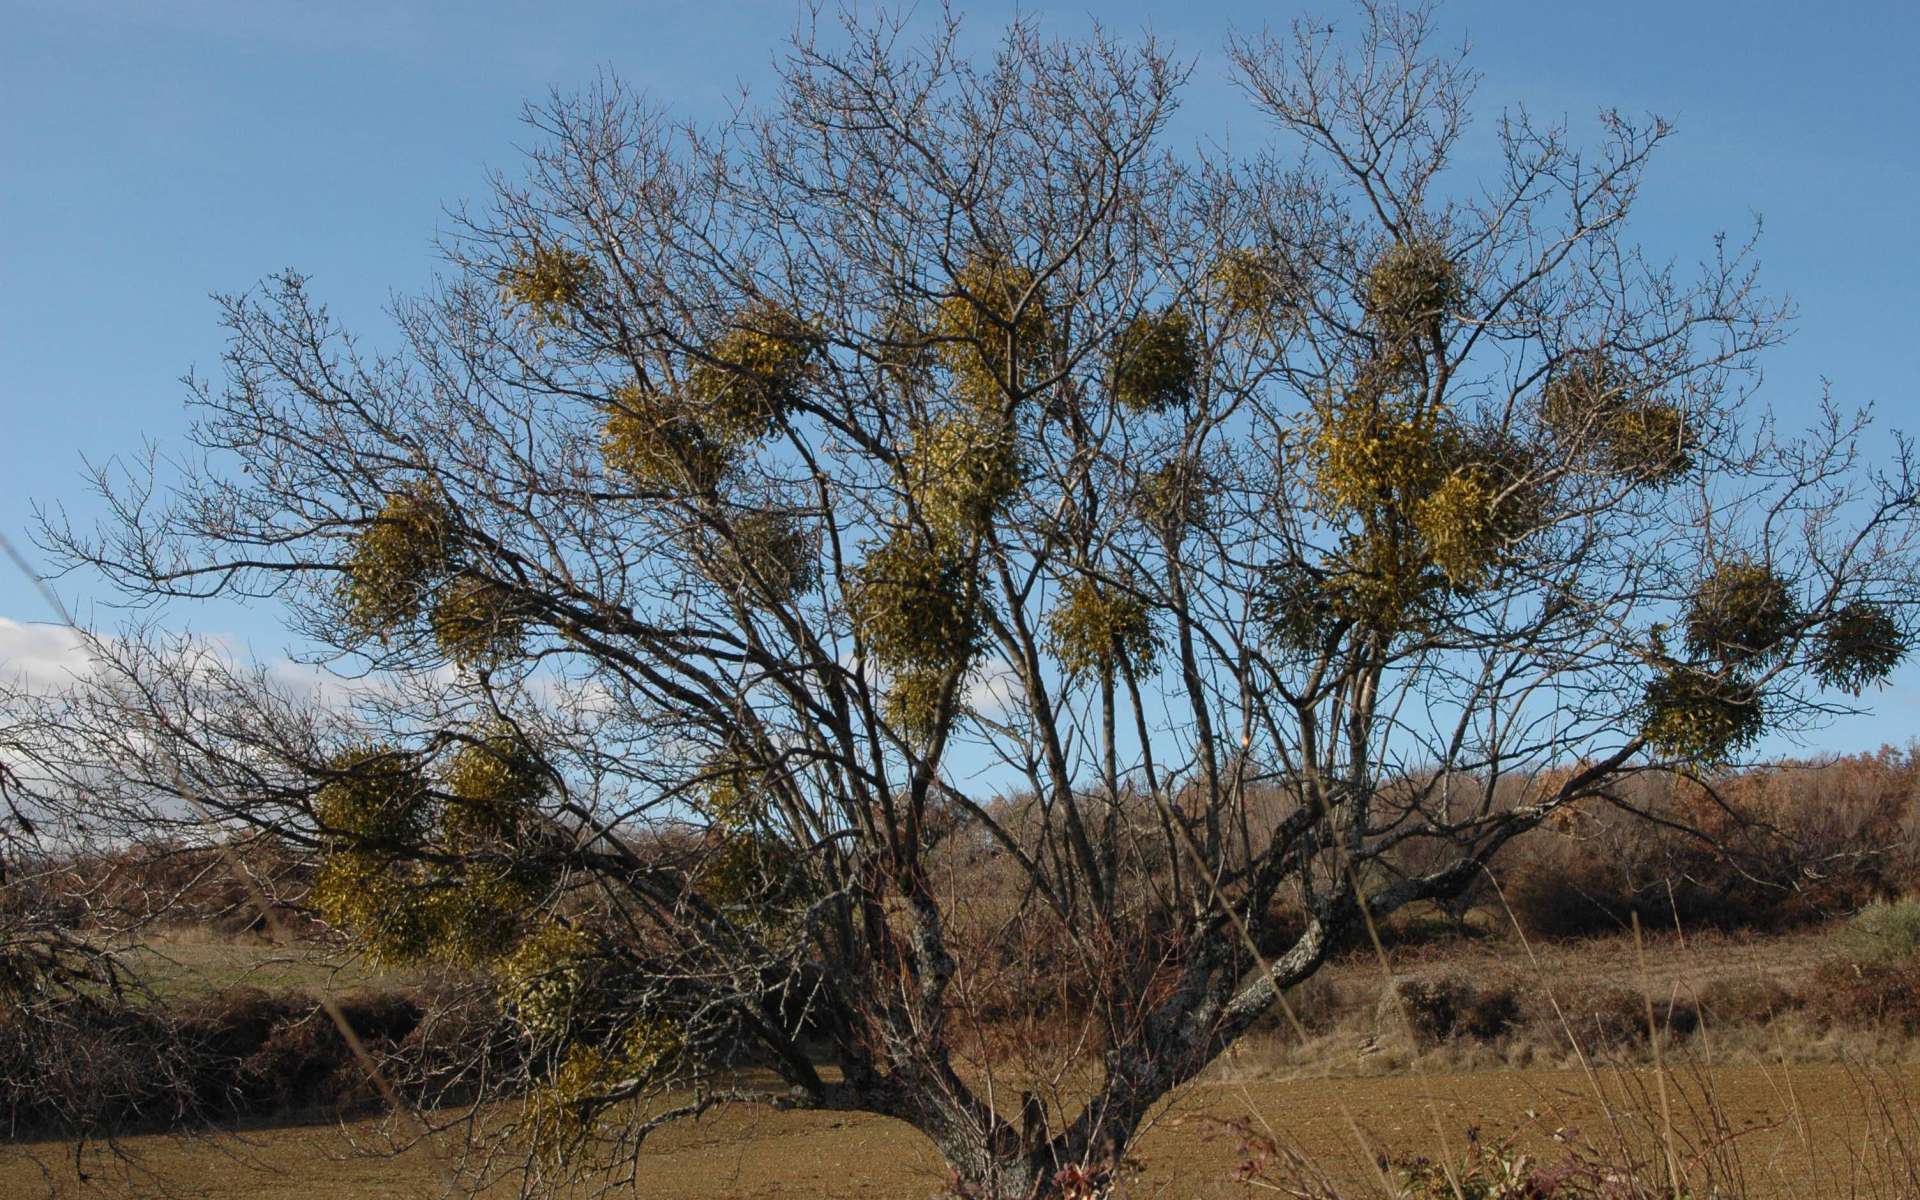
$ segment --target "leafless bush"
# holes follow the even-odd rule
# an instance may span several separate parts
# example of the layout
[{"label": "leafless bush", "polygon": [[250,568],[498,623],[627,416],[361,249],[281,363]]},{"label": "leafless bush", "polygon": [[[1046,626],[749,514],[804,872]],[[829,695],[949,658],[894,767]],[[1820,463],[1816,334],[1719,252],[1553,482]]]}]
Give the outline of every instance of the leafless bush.
[{"label": "leafless bush", "polygon": [[1920,963],[1911,960],[1890,962],[1874,961],[1859,962],[1837,959],[1822,963],[1816,973],[1806,999],[1836,1025],[1882,1025],[1908,1033],[1920,1032]]},{"label": "leafless bush", "polygon": [[[11,1136],[105,1136],[137,1131],[190,1129],[237,1119],[320,1113],[336,1116],[380,1108],[387,1098],[319,1003],[311,996],[240,987],[169,1004],[80,995],[44,1003],[0,1005],[0,1122]],[[429,993],[365,992],[340,997],[337,1007],[390,1083],[411,1100],[447,1103],[477,1095],[481,1080],[466,1076],[483,1059],[501,1067],[518,1048],[493,1005],[456,999],[452,988]]]}]

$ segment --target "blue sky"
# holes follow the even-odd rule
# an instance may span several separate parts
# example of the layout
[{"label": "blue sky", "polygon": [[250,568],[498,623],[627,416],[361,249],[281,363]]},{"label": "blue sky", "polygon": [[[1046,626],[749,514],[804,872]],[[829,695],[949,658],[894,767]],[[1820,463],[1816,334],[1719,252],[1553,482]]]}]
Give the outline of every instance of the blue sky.
[{"label": "blue sky", "polygon": [[[798,16],[793,2],[371,3],[354,0],[0,0],[0,480],[0,530],[23,543],[31,500],[65,500],[84,517],[80,459],[136,450],[145,436],[176,446],[185,423],[179,375],[215,369],[221,342],[208,292],[241,289],[273,270],[295,266],[363,338],[385,340],[384,301],[428,284],[444,205],[482,196],[488,168],[515,166],[520,103],[611,69],[692,119],[717,117],[741,86],[764,91],[779,42]],[[1788,418],[1804,412],[1826,379],[1844,404],[1875,403],[1885,424],[1920,430],[1911,362],[1920,262],[1920,71],[1920,9],[1897,3],[1810,4],[1619,0],[1606,6],[1509,0],[1452,0],[1440,24],[1474,43],[1483,130],[1498,107],[1519,102],[1587,129],[1601,106],[1667,115],[1679,132],[1651,173],[1636,233],[1656,255],[1693,259],[1717,232],[1765,218],[1764,282],[1800,307],[1796,338],[1770,359],[1764,399]],[[1341,4],[1186,3],[1173,6],[1105,0],[1096,13],[1117,34],[1149,27],[1198,61],[1179,131],[1252,147],[1268,134],[1222,81],[1220,45],[1228,29],[1282,25],[1299,12],[1352,21]],[[1841,750],[1909,740],[1920,716],[1920,668],[1875,697],[1876,714],[1829,729],[1822,744]],[[49,633],[23,625],[52,616],[24,579],[0,570],[0,667],[58,653]],[[270,613],[225,611],[193,618],[271,654],[279,647]],[[959,4],[973,37],[988,44],[1013,7]],[[1091,8],[1026,5],[1052,30],[1083,31]],[[84,579],[60,585],[85,618],[108,593]]]}]

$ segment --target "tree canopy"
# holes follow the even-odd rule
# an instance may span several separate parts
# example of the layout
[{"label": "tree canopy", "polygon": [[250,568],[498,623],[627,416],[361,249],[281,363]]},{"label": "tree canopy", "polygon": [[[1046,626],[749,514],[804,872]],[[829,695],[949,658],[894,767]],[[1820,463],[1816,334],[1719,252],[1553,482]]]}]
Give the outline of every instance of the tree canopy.
[{"label": "tree canopy", "polygon": [[[1274,136],[1253,151],[1173,147],[1166,132],[1189,68],[1153,39],[1052,41],[1017,23],[984,62],[962,55],[951,23],[928,41],[858,18],[796,41],[770,104],[698,130],[611,79],[529,111],[538,142],[446,243],[446,278],[394,310],[399,344],[376,353],[348,335],[294,273],[220,301],[230,339],[222,375],[194,386],[196,456],[176,469],[100,475],[113,517],[96,530],[49,515],[42,538],[64,569],[99,571],[138,603],[269,600],[343,682],[317,697],[149,624],[95,637],[96,671],[71,691],[8,698],[17,775],[55,825],[99,836],[244,836],[304,848],[318,865],[309,903],[378,956],[491,971],[528,1047],[521,1070],[488,1085],[521,1098],[536,1183],[625,1163],[658,1122],[728,1100],[884,1112],[923,1129],[972,1195],[1022,1196],[1112,1168],[1150,1107],[1196,1074],[1371,921],[1470,884],[1508,841],[1648,770],[1709,772],[1838,712],[1903,660],[1913,634],[1916,490],[1902,439],[1863,459],[1865,420],[1826,404],[1804,434],[1784,435],[1754,396],[1758,357],[1784,335],[1787,309],[1758,290],[1749,246],[1718,241],[1695,271],[1649,260],[1628,239],[1632,202],[1668,125],[1603,112],[1593,144],[1514,112],[1488,134],[1495,157],[1472,176],[1458,158],[1475,78],[1460,56],[1436,51],[1430,13],[1367,7],[1351,33],[1314,26],[1229,41],[1232,79]],[[993,979],[1024,954],[1073,990],[1071,1030],[1014,1047],[992,1036]],[[1033,1119],[1005,1097],[1046,1085],[1058,1120]]]}]

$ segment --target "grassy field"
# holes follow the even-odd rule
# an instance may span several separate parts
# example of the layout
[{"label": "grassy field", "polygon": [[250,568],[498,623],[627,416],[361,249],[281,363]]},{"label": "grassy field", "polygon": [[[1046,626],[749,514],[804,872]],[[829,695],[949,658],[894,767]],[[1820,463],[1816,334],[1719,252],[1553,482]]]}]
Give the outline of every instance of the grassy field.
[{"label": "grassy field", "polygon": [[[1142,1170],[1128,1185],[1131,1197],[1202,1198],[1260,1194],[1230,1178],[1242,1159],[1230,1122],[1243,1119],[1281,1135],[1340,1182],[1360,1187],[1378,1183],[1373,1153],[1459,1158],[1472,1127],[1483,1141],[1512,1136],[1520,1147],[1551,1161],[1569,1129],[1606,1145],[1619,1138],[1640,1154],[1657,1154],[1662,1138],[1652,1073],[1540,1070],[1210,1083],[1193,1089],[1155,1122],[1138,1149]],[[173,1196],[224,1199],[340,1200],[435,1195],[445,1179],[439,1157],[421,1148],[388,1154],[372,1123],[256,1130],[198,1139],[142,1137],[76,1154],[69,1143],[44,1143],[9,1148],[0,1162],[0,1195],[11,1197]],[[1787,1068],[1741,1067],[1673,1072],[1667,1080],[1681,1154],[1699,1151],[1703,1092],[1710,1092],[1752,1197],[1891,1195],[1888,1165],[1856,1158],[1869,1134],[1890,1135],[1885,1113],[1920,1084],[1920,1071],[1904,1068],[1866,1073],[1830,1064]],[[936,1194],[944,1179],[926,1143],[910,1128],[879,1117],[734,1109],[661,1135],[650,1147],[633,1194],[644,1197],[916,1197]],[[487,1194],[511,1194],[504,1184]]]},{"label": "grassy field", "polygon": [[[1571,942],[1453,940],[1395,947],[1386,966],[1367,950],[1334,964],[1293,997],[1311,1028],[1305,1037],[1281,1021],[1249,1037],[1159,1117],[1136,1148],[1141,1170],[1127,1185],[1130,1198],[1274,1195],[1232,1178],[1247,1157],[1246,1137],[1272,1136],[1358,1195],[1381,1195],[1378,1159],[1420,1155],[1457,1162],[1473,1129],[1483,1145],[1503,1139],[1549,1163],[1585,1140],[1616,1159],[1659,1160],[1668,1137],[1660,1117],[1662,1084],[1677,1154],[1693,1161],[1717,1146],[1745,1197],[1920,1196],[1920,1123],[1908,1098],[1920,1095],[1920,1038],[1822,1027],[1806,1014],[1698,1033],[1670,1044],[1665,1074],[1654,1073],[1649,1045],[1588,1054],[1537,1021],[1493,1040],[1395,1041],[1379,1000],[1390,979],[1444,975],[1521,992],[1534,1012],[1625,984],[1654,1003],[1694,1000],[1716,987],[1759,981],[1799,984],[1833,951],[1836,926],[1779,935],[1622,936]],[[452,1133],[395,1153],[379,1121],[290,1123],[191,1137],[150,1135],[82,1146],[55,1140],[0,1148],[0,1197],[278,1197],[313,1200],[440,1195],[460,1138]],[[938,1194],[946,1180],[927,1143],[911,1128],[879,1117],[737,1108],[665,1130],[650,1141],[632,1194],[647,1197],[917,1197]],[[257,937],[222,937],[189,928],[157,933],[132,951],[131,959],[162,998],[185,998],[238,985],[313,992],[402,987],[413,981],[303,943],[284,946]],[[505,1181],[480,1190],[487,1195],[512,1195]]]},{"label": "grassy field", "polygon": [[111,945],[129,968],[162,999],[245,986],[269,990],[342,991],[381,986],[404,986],[413,981],[409,975],[378,970],[362,957],[306,941],[283,945],[264,937],[223,935],[201,926],[175,925],[147,931],[138,942]]}]

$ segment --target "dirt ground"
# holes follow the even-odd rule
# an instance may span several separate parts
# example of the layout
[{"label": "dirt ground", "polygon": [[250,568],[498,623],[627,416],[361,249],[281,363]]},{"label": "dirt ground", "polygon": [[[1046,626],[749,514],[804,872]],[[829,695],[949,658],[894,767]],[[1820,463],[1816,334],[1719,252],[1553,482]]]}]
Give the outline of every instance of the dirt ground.
[{"label": "dirt ground", "polygon": [[[1444,1075],[1213,1083],[1196,1088],[1157,1120],[1138,1148],[1142,1171],[1127,1184],[1129,1197],[1177,1199],[1261,1195],[1230,1178],[1241,1159],[1237,1134],[1224,1123],[1243,1119],[1283,1135],[1342,1183],[1377,1182],[1372,1151],[1458,1160],[1472,1126],[1483,1141],[1509,1136],[1547,1162],[1565,1153],[1557,1138],[1573,1136],[1658,1156],[1661,1136],[1658,1078],[1650,1071],[1586,1073],[1576,1070],[1475,1072]],[[76,1154],[70,1144],[44,1143],[0,1149],[0,1197],[125,1197],[281,1200],[423,1197],[440,1193],[443,1176],[434,1156],[416,1147],[396,1157],[355,1145],[371,1141],[369,1125],[289,1127],[200,1139],[138,1138]],[[1888,1190],[1889,1166],[1859,1161],[1863,1149],[1894,1134],[1913,1139],[1920,1070],[1908,1067],[1869,1071],[1827,1065],[1785,1068],[1731,1067],[1667,1075],[1676,1149],[1685,1158],[1701,1151],[1706,1090],[1742,1165],[1746,1197],[1912,1195]],[[642,1197],[927,1197],[943,1188],[940,1166],[915,1131],[885,1118],[736,1109],[663,1132],[648,1147],[633,1194]]]}]

